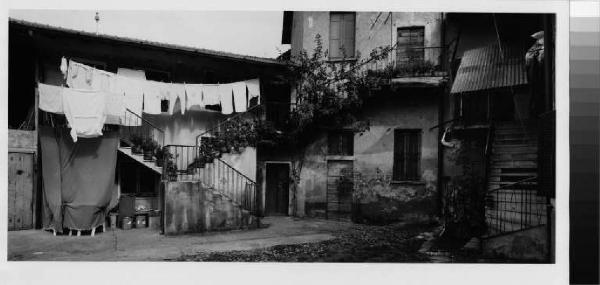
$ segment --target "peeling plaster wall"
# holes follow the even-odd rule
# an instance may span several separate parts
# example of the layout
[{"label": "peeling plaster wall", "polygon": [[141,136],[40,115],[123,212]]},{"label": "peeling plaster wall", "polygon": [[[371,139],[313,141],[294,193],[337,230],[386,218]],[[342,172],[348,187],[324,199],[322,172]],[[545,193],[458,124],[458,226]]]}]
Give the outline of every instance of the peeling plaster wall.
[{"label": "peeling plaster wall", "polygon": [[[354,172],[366,176],[374,175],[378,168],[383,175],[391,177],[393,166],[394,129],[421,129],[421,158],[420,165],[421,179],[417,182],[395,182],[389,181],[383,185],[369,186],[369,190],[376,189],[374,193],[360,199],[361,207],[364,211],[363,215],[372,220],[384,219],[406,219],[416,217],[430,217],[435,213],[437,205],[435,203],[437,192],[437,166],[438,134],[436,129],[428,130],[438,123],[438,114],[437,97],[441,94],[434,92],[425,92],[416,90],[401,94],[392,94],[375,98],[365,105],[363,115],[369,120],[371,125],[370,130],[354,136]],[[299,190],[304,192],[306,215],[317,216],[326,209],[327,163],[327,138],[325,134],[309,146],[300,177]]]}]

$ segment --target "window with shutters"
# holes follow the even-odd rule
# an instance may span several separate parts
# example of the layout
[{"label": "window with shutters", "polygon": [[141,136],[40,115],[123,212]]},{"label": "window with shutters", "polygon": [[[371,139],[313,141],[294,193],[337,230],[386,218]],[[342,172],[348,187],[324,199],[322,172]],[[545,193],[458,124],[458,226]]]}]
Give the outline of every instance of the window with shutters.
[{"label": "window with shutters", "polygon": [[400,64],[411,62],[420,61],[424,61],[424,27],[405,27],[397,29],[397,63]]},{"label": "window with shutters", "polygon": [[398,181],[416,181],[420,180],[421,133],[421,130],[401,129],[397,129],[394,133],[394,145],[393,180]]},{"label": "window with shutters", "polygon": [[342,130],[344,131],[333,131],[329,132],[328,137],[328,155],[338,155],[351,156],[353,155],[353,151],[354,135],[352,131],[348,131]]},{"label": "window with shutters", "polygon": [[353,58],[355,55],[355,13],[351,12],[331,12],[330,15],[329,48],[329,55],[330,59],[336,59]]}]

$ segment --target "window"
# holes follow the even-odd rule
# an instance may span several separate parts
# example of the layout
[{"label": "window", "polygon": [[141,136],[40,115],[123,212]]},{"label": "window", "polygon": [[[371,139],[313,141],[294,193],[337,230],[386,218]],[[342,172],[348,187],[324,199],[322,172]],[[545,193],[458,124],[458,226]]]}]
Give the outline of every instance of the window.
[{"label": "window", "polygon": [[393,180],[400,181],[415,181],[420,180],[420,160],[421,138],[421,130],[415,130],[397,129],[394,133],[394,150],[393,173]]},{"label": "window", "polygon": [[330,15],[329,49],[329,55],[330,59],[336,59],[353,58],[355,55],[355,13],[343,12],[332,12]]},{"label": "window", "polygon": [[402,28],[397,28],[397,63],[400,64],[409,62],[420,61],[424,61],[424,27],[406,27]]},{"label": "window", "polygon": [[349,156],[353,155],[353,150],[354,136],[353,132],[349,131],[333,131],[328,134],[328,155],[344,155]]}]

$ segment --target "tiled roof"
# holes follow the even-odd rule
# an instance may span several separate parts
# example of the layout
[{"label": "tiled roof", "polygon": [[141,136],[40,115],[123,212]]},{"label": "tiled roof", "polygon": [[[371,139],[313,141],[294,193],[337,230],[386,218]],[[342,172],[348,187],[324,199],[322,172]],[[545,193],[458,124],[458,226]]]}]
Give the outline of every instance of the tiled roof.
[{"label": "tiled roof", "polygon": [[244,61],[254,63],[281,65],[284,64],[275,59],[243,55],[236,54],[232,53],[192,47],[157,42],[126,37],[102,34],[97,34],[89,32],[53,26],[16,19],[10,17],[9,23],[36,29],[40,29],[90,37],[101,39],[117,41],[125,43],[130,43],[167,49],[190,52],[210,56],[234,60]]},{"label": "tiled roof", "polygon": [[[525,65],[525,57],[526,49],[514,46],[503,44],[501,49],[495,45],[469,50],[464,53],[454,81],[452,86],[451,93],[463,93],[505,87],[522,85],[527,84],[527,79]],[[499,51],[502,50],[502,55]]]}]

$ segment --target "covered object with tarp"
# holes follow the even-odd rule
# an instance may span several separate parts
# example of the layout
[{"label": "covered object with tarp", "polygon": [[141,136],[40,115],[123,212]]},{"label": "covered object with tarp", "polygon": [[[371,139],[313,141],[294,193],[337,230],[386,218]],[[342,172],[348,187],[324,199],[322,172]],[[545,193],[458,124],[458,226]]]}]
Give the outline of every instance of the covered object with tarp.
[{"label": "covered object with tarp", "polygon": [[47,229],[53,229],[59,232],[64,228],[75,230],[90,230],[102,225],[109,210],[116,206],[118,199],[117,185],[115,181],[115,176],[119,138],[118,131],[105,131],[102,137],[90,138],[82,138],[75,143],[70,136],[68,128],[54,128],[40,125],[39,138],[41,146],[44,205],[44,213],[43,226]]}]

